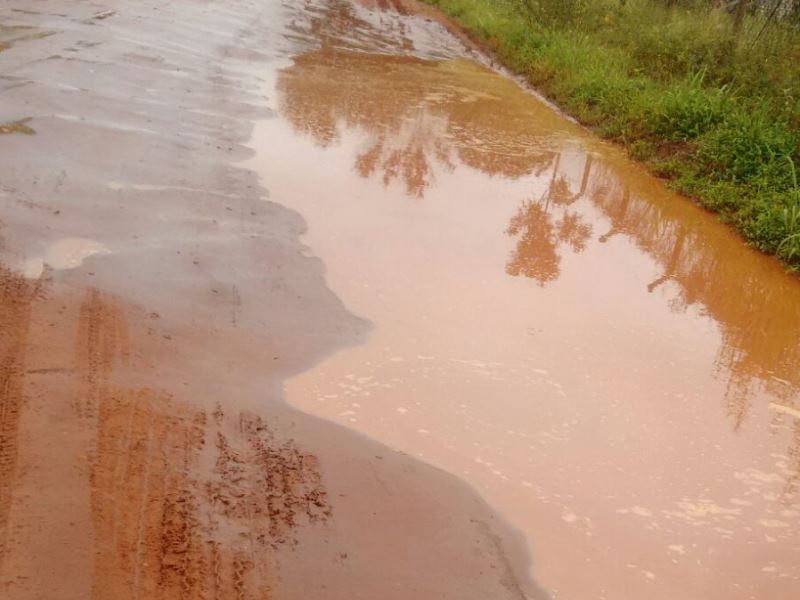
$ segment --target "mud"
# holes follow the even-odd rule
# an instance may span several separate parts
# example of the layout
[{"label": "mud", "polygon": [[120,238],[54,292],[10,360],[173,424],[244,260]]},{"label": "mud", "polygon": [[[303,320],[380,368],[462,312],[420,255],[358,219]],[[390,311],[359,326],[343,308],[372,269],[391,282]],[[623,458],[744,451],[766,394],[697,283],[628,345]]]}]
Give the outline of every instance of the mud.
[{"label": "mud", "polygon": [[0,124],[30,118],[37,135],[1,135],[0,217],[0,596],[13,600],[93,598],[342,599],[513,599],[794,600],[798,584],[800,497],[800,286],[777,263],[744,247],[734,234],[499,72],[441,17],[406,0],[265,2],[11,0],[0,11]]},{"label": "mud", "polygon": [[145,598],[273,599],[542,598],[547,595],[526,576],[529,558],[523,538],[461,480],[332,423],[296,411],[282,403],[281,384],[340,348],[365,341],[371,324],[351,314],[327,286],[322,263],[299,240],[306,227],[301,215],[270,200],[269,183],[240,162],[254,154],[247,144],[256,121],[275,117],[264,87],[288,55],[317,44],[321,34],[312,28],[316,7],[299,3],[96,2],[29,1],[6,3],[0,11],[0,38],[7,46],[0,55],[0,123],[31,117],[37,136],[5,135],[0,140],[6,160],[0,166],[0,416],[0,594],[4,599]]},{"label": "mud", "polygon": [[0,344],[0,433],[0,561],[5,556],[8,532],[8,520],[12,497],[12,484],[17,472],[17,440],[20,416],[23,404],[23,381],[28,328],[32,303],[35,299],[39,288],[36,284],[13,274],[4,269],[0,269],[0,330],[3,334]]},{"label": "mud", "polygon": [[326,521],[331,515],[315,456],[300,453],[292,441],[280,443],[261,418],[250,413],[239,413],[237,422],[231,422],[220,406],[211,415],[148,390],[108,390],[100,401],[94,463],[91,470],[93,526],[98,539],[103,541],[96,555],[93,598],[145,597],[172,598],[268,598],[275,551],[282,544],[296,545],[294,532],[298,527]]}]

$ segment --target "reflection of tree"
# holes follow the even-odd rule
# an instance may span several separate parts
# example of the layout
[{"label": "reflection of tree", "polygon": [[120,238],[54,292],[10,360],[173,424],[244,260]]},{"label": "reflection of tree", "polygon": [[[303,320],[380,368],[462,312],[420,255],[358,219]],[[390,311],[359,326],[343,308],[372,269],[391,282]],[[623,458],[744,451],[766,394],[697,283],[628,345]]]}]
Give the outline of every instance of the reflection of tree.
[{"label": "reflection of tree", "polygon": [[[563,249],[579,252],[585,248],[591,235],[591,226],[581,220],[581,207],[569,208],[583,196],[602,212],[609,225],[598,241],[606,244],[616,237],[623,237],[653,259],[661,272],[644,286],[645,292],[667,294],[672,311],[697,310],[718,325],[722,341],[714,365],[726,384],[724,409],[737,431],[743,426],[756,400],[766,398],[795,411],[800,410],[800,283],[770,263],[757,262],[724,230],[706,227],[704,218],[692,207],[662,193],[647,180],[619,176],[608,164],[586,158],[581,173],[566,174],[560,157],[555,154],[544,193],[540,199],[524,202],[505,232],[518,241],[505,270],[511,275],[531,277],[543,286],[559,277]],[[790,431],[792,442],[788,452],[791,471],[784,493],[789,497],[800,490],[800,418],[781,413],[780,428]]]},{"label": "reflection of tree", "polygon": [[[612,224],[609,232],[600,237],[603,242],[619,232],[652,257],[660,267],[661,275],[649,283],[646,289],[652,293],[667,281],[673,281],[673,309],[684,310],[696,305],[719,325],[724,342],[718,358],[718,367],[744,377],[734,383],[738,389],[757,383],[759,387],[785,398],[796,393],[800,385],[800,288],[796,279],[785,277],[783,273],[767,264],[754,264],[733,240],[725,239],[727,232],[703,227],[700,218],[692,208],[679,203],[646,199],[619,179],[605,166],[595,173],[593,186],[601,193],[590,193],[592,200]],[[744,397],[752,397],[753,388]]]},{"label": "reflection of tree", "polygon": [[390,138],[386,136],[374,136],[369,140],[367,150],[358,154],[355,163],[356,170],[361,176],[367,178],[380,171],[384,185],[388,185],[395,179],[403,181],[409,195],[421,197],[426,187],[430,184],[433,174],[428,157],[432,157],[441,165],[449,169],[453,168],[445,138],[446,121],[423,110],[403,121],[396,135]]},{"label": "reflection of tree", "polygon": [[301,14],[296,18],[292,19],[289,25],[290,39],[298,39],[303,41],[302,47],[319,47],[325,49],[345,49],[366,52],[388,52],[399,53],[413,49],[413,42],[409,39],[406,24],[401,20],[382,19],[380,29],[365,19],[364,13],[359,14],[354,3],[349,0],[326,0],[322,2],[306,0],[303,7],[292,7],[300,10]]},{"label": "reflection of tree", "polygon": [[337,143],[344,129],[358,130],[365,137],[364,148],[355,158],[355,170],[364,177],[379,176],[386,185],[396,180],[402,181],[409,195],[421,197],[441,169],[452,170],[457,162],[488,174],[516,178],[547,167],[552,161],[553,152],[542,145],[542,121],[530,117],[531,103],[519,101],[528,98],[511,83],[472,63],[461,61],[436,62],[405,56],[365,54],[327,48],[296,57],[293,65],[281,71],[278,83],[282,113],[296,130],[310,136],[323,147]]},{"label": "reflection of tree", "polygon": [[[621,234],[654,259],[662,273],[645,286],[650,294],[659,290],[671,296],[670,305],[675,311],[685,311],[694,307],[718,324],[722,342],[716,358],[716,371],[726,380],[725,409],[737,431],[742,427],[753,404],[759,398],[770,398],[781,405],[800,410],[800,281],[785,275],[776,265],[756,261],[744,251],[727,231],[703,226],[705,221],[693,208],[658,193],[650,187],[636,189],[631,181],[623,181],[604,164],[593,173],[588,196],[610,222],[610,229],[598,239],[603,243]],[[787,493],[796,493],[800,476],[800,424],[793,416],[794,422],[783,426],[793,431],[793,445],[789,451],[795,474],[787,487]],[[674,284],[664,289],[667,282]]]},{"label": "reflection of tree", "polygon": [[519,238],[514,252],[506,267],[506,272],[513,276],[525,276],[536,280],[542,285],[556,279],[560,272],[560,257],[557,253],[557,247],[558,241],[554,233],[552,221],[545,207],[539,202],[528,201],[524,203],[516,215],[512,218],[506,233]]},{"label": "reflection of tree", "polygon": [[[613,166],[588,154],[579,174],[570,178],[557,152],[563,144],[553,142],[551,118],[513,85],[478,67],[459,61],[434,62],[406,56],[378,55],[340,49],[364,46],[397,47],[398,41],[371,39],[370,24],[357,22],[344,9],[330,20],[322,13],[315,26],[323,49],[297,57],[278,77],[281,111],[293,127],[325,147],[337,143],[345,128],[358,131],[365,139],[355,158],[355,171],[364,177],[377,177],[387,185],[400,180],[410,196],[423,196],[438,172],[461,164],[494,176],[547,178],[547,188],[542,197],[524,202],[505,231],[517,241],[506,268],[509,275],[530,277],[543,286],[559,277],[563,252],[582,252],[591,237],[591,224],[584,222],[581,198],[591,201],[609,223],[597,242],[610,243],[622,237],[652,258],[660,272],[643,285],[642,292],[668,296],[673,311],[697,311],[716,322],[722,340],[715,367],[727,383],[725,408],[737,429],[745,423],[752,404],[765,396],[797,411],[800,407],[800,283],[750,258],[720,230],[707,227],[689,206],[661,192],[651,180],[626,171],[623,175]],[[795,424],[791,457],[796,474],[794,487],[800,479],[800,425]]]},{"label": "reflection of tree", "polygon": [[[588,156],[584,166],[584,173],[581,186],[577,193],[572,193],[567,179],[559,171],[561,157],[555,153],[553,161],[553,169],[548,186],[540,201],[525,201],[511,221],[505,233],[510,236],[518,238],[516,246],[506,266],[506,272],[513,276],[524,276],[534,279],[542,286],[559,276],[561,258],[557,250],[561,246],[566,245],[576,254],[584,250],[592,232],[592,226],[584,222],[579,212],[567,208],[586,192],[593,160]],[[554,223],[552,211],[557,212],[558,220]]]},{"label": "reflection of tree", "polygon": [[592,229],[591,225],[584,223],[578,213],[574,212],[565,212],[560,220],[557,224],[559,241],[567,243],[572,249],[576,253],[582,252],[585,248],[587,242],[591,235]]},{"label": "reflection of tree", "polygon": [[680,258],[683,252],[684,242],[686,238],[686,232],[685,228],[681,228],[678,233],[674,242],[672,250],[669,257],[664,266],[664,271],[662,275],[647,285],[648,292],[652,293],[656,288],[674,277],[680,263]]}]

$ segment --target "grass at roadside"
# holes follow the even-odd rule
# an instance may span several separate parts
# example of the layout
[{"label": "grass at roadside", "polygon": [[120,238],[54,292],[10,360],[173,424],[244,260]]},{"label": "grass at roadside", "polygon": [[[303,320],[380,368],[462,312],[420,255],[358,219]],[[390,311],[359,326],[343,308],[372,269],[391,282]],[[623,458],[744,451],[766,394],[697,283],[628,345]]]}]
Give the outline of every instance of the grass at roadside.
[{"label": "grass at roadside", "polygon": [[582,122],[595,128],[601,135],[624,144],[633,158],[646,162],[656,174],[668,178],[679,192],[689,195],[740,231],[753,246],[777,255],[791,267],[800,267],[800,194],[797,173],[800,162],[800,28],[790,20],[767,22],[768,13],[748,14],[740,31],[735,35],[732,16],[700,0],[669,2],[646,0],[424,0],[442,10],[494,51],[501,62],[527,78],[530,83]]}]

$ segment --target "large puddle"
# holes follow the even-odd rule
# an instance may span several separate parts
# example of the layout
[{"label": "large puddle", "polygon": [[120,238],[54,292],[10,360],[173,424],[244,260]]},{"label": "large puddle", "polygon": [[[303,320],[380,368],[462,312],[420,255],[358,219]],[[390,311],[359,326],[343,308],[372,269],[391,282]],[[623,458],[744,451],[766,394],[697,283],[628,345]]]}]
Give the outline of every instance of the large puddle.
[{"label": "large puddle", "polygon": [[[303,410],[335,420],[465,478],[529,537],[537,581],[558,599],[794,600],[800,584],[800,284],[772,261],[752,251],[713,218],[672,193],[613,148],[590,135],[505,78],[467,59],[428,60],[415,57],[414,36],[407,35],[414,22],[335,4],[337,19],[327,19],[320,42],[279,68],[271,94],[279,117],[262,123],[256,133],[257,165],[274,200],[298,210],[308,221],[307,245],[326,265],[329,284],[353,312],[375,323],[369,343],[342,352],[288,383],[287,399]],[[423,37],[430,44],[430,25],[419,19]],[[441,33],[443,48],[455,42]]]}]

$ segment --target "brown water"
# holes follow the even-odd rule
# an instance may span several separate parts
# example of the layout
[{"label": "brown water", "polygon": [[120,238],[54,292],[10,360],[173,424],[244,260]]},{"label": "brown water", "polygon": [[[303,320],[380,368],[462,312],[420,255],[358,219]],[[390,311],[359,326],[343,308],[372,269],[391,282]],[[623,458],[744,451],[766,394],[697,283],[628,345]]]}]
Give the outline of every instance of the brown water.
[{"label": "brown water", "polygon": [[288,400],[305,411],[332,419],[465,478],[528,536],[536,580],[557,599],[796,600],[800,593],[800,283],[771,260],[745,247],[734,234],[626,159],[619,150],[595,138],[507,78],[470,60],[457,41],[428,21],[334,2],[311,5],[287,36],[293,58],[277,65],[266,91],[279,117],[261,123],[254,138],[255,164],[275,200],[299,211],[308,221],[307,245],[325,263],[329,285],[353,312],[375,324],[369,343],[341,352],[288,383]]}]

